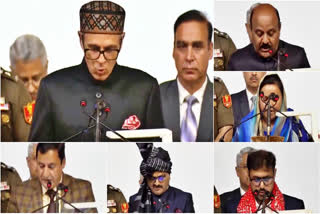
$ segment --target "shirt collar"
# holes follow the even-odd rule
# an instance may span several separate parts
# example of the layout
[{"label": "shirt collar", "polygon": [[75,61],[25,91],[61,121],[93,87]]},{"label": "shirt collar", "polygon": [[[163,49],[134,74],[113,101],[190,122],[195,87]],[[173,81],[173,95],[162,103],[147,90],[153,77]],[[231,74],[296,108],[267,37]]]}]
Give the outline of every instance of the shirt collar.
[{"label": "shirt collar", "polygon": [[[184,99],[191,94],[185,89],[177,77],[177,82],[179,94],[179,103],[181,106],[184,102]],[[201,103],[203,98],[207,83],[208,82],[207,77],[206,77],[205,81],[199,89],[195,92],[192,95],[197,98],[198,102]]]},{"label": "shirt collar", "polygon": [[246,87],[246,92],[249,102],[251,99],[251,97],[256,96],[256,94],[252,94]]}]

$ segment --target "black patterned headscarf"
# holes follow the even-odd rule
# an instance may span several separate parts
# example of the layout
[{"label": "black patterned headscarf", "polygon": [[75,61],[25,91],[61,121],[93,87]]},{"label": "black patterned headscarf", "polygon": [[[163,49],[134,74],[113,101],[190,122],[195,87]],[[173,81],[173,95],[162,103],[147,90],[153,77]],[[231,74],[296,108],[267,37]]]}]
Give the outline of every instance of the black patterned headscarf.
[{"label": "black patterned headscarf", "polygon": [[140,171],[141,175],[145,178],[140,186],[139,190],[130,210],[134,212],[143,213],[148,213],[152,212],[151,203],[151,191],[146,182],[146,176],[152,176],[153,173],[157,171],[171,173],[172,163],[168,152],[160,147],[153,147],[153,143],[138,143],[137,145],[143,159],[140,165]]}]

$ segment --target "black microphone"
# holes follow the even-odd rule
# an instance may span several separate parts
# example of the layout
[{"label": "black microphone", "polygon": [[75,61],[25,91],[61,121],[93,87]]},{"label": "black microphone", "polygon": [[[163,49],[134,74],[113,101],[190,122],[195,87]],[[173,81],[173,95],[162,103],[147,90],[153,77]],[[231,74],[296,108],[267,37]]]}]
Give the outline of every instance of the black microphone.
[{"label": "black microphone", "polygon": [[[277,57],[271,56],[271,60],[272,58],[277,64],[277,71],[281,71],[281,67],[279,66],[283,66],[286,69],[291,70],[289,71],[293,71],[289,66],[284,63],[281,62],[281,56],[283,56],[287,58],[288,56],[288,54],[287,54],[285,49],[283,48],[279,48],[277,52]],[[274,52],[271,50],[269,50],[269,53],[271,54]]]},{"label": "black microphone", "polygon": [[[110,127],[101,122],[98,123],[107,129],[115,134],[124,142],[129,142],[128,140],[116,131],[114,130]],[[95,118],[86,111],[85,108],[82,108],[83,111],[82,112],[90,118],[94,120],[94,121],[98,120]],[[110,107],[107,106],[105,109],[106,112],[110,112]]]},{"label": "black microphone", "polygon": [[106,118],[111,109],[110,110],[110,105],[107,105],[105,101],[101,99],[97,99],[97,101],[94,107],[95,108],[96,116],[96,122],[95,141],[98,142],[99,142],[101,138],[100,121],[101,117],[105,112]]}]

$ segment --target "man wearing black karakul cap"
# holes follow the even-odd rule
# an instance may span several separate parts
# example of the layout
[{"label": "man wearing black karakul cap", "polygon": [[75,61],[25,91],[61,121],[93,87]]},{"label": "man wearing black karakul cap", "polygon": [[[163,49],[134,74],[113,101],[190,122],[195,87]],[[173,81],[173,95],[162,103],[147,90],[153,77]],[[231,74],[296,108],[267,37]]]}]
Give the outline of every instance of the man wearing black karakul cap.
[{"label": "man wearing black karakul cap", "polygon": [[168,152],[160,147],[153,147],[153,144],[138,144],[143,160],[140,166],[140,172],[144,178],[139,190],[136,194],[130,197],[129,202],[129,212],[150,213],[154,212],[159,213],[177,213],[181,212],[194,213],[192,194],[183,191],[174,187],[169,186],[172,163]]},{"label": "man wearing black karakul cap", "polygon": [[[117,60],[125,34],[124,32],[125,10],[119,5],[109,1],[93,1],[83,5],[80,10],[80,27],[79,36],[84,58],[81,64],[54,72],[42,80],[37,99],[29,141],[96,141],[109,141],[105,136],[107,129],[100,127],[100,139],[99,132],[95,132],[95,121],[88,116],[96,117],[99,110],[100,121],[114,130],[127,129],[139,129],[162,128],[163,124],[159,87],[157,80],[143,71],[123,66],[117,64]],[[72,54],[67,47],[61,47],[61,54],[67,57]]]}]

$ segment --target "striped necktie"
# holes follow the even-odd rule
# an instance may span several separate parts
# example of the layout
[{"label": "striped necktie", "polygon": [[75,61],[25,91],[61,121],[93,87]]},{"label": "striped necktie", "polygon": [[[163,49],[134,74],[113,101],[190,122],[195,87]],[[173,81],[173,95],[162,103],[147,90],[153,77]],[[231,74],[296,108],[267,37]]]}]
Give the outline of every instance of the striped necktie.
[{"label": "striped necktie", "polygon": [[256,103],[257,97],[258,96],[252,96],[251,99],[250,111],[252,111]]},{"label": "striped necktie", "polygon": [[197,102],[198,102],[197,98],[191,95],[189,96],[187,96],[184,101],[187,102],[187,108],[185,116],[183,120],[182,119],[181,132],[181,141],[184,142],[193,142],[196,140],[197,132],[197,122],[194,114],[192,110],[192,105]]}]

